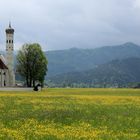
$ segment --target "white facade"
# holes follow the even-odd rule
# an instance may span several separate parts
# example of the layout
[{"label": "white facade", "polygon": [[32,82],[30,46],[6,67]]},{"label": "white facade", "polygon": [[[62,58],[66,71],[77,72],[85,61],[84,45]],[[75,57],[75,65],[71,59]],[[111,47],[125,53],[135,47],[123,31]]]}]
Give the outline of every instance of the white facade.
[{"label": "white facade", "polygon": [[11,86],[15,86],[15,80],[14,65],[14,53],[13,55],[14,51],[13,53],[14,49],[14,29],[12,29],[10,24],[9,23],[9,27],[10,28],[6,29],[6,62],[9,72],[9,84],[7,85]]},{"label": "white facade", "polygon": [[15,79],[14,64],[14,53],[13,55],[14,51],[13,53],[14,49],[14,29],[12,29],[10,23],[9,26],[5,31],[6,33],[6,55],[5,59],[1,54],[0,59],[0,87],[7,86],[7,87],[11,87],[15,86]]},{"label": "white facade", "polygon": [[8,70],[6,69],[0,69],[0,87],[4,87],[8,86],[8,83],[7,83],[9,79],[8,74]]}]

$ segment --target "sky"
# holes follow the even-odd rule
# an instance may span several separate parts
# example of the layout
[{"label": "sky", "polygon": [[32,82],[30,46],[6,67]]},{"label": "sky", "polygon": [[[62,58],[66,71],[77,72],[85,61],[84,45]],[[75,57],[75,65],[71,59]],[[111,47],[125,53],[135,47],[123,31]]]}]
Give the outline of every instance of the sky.
[{"label": "sky", "polygon": [[15,30],[15,50],[19,50],[24,43],[39,43],[45,51],[50,50],[59,50],[73,48],[73,47],[80,48],[93,48],[110,45],[115,45],[122,44],[128,42],[132,42],[140,45],[140,0],[0,0],[0,50],[5,50],[5,28],[7,28],[10,20],[12,25]]}]

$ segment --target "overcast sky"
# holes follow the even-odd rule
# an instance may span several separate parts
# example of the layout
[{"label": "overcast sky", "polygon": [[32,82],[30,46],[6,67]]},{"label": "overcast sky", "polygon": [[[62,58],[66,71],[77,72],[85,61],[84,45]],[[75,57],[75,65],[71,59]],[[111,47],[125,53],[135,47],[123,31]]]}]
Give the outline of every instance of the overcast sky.
[{"label": "overcast sky", "polygon": [[93,48],[108,45],[112,45],[121,44],[127,42],[132,42],[140,44],[140,0],[0,0],[0,48],[5,50],[5,29],[8,25],[11,20],[12,26],[15,30],[15,48],[18,49],[20,48],[22,44],[27,43],[37,42],[41,44],[44,50],[53,50],[66,49],[74,47],[81,48]]}]

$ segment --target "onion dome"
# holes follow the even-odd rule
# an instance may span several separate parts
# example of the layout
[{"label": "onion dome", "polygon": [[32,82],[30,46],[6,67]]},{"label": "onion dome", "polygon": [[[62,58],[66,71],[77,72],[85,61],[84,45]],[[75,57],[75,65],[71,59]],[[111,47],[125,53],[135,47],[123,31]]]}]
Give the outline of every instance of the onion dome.
[{"label": "onion dome", "polygon": [[11,27],[11,23],[9,23],[9,27],[4,31],[8,34],[13,34],[14,33],[14,29]]}]

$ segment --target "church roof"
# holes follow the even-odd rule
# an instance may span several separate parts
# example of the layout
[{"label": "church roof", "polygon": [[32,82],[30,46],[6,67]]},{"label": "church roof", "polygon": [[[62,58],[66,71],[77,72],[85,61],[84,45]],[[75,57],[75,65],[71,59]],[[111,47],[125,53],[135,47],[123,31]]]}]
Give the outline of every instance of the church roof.
[{"label": "church roof", "polygon": [[0,69],[8,69],[8,68],[0,58]]},{"label": "church roof", "polygon": [[12,34],[14,33],[14,29],[11,27],[11,23],[9,23],[9,27],[5,30],[7,32],[5,33]]}]

